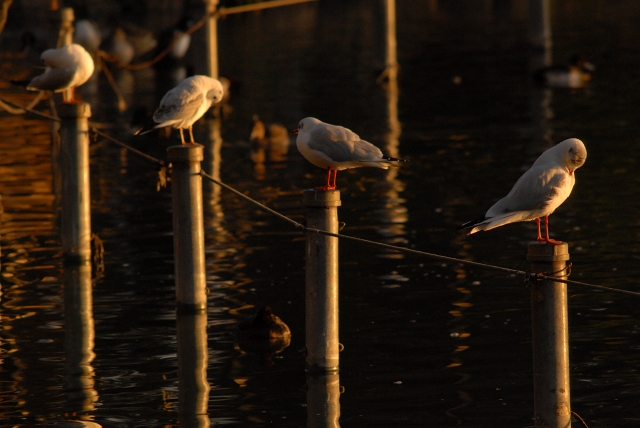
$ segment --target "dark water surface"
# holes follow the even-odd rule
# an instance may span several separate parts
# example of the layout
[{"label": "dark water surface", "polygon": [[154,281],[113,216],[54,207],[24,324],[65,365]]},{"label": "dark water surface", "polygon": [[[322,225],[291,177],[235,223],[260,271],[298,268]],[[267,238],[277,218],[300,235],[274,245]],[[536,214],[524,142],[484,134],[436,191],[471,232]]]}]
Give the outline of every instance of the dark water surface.
[{"label": "dark water surface", "polygon": [[[302,190],[322,183],[325,173],[306,162],[293,147],[286,163],[253,165],[248,144],[252,115],[293,128],[305,115],[345,126],[391,153],[411,160],[405,167],[390,172],[364,169],[340,172],[342,233],[526,271],[527,243],[535,237],[534,223],[519,223],[468,237],[455,226],[478,216],[501,197],[544,149],[569,137],[582,138],[589,153],[571,197],[550,217],[552,236],[569,242],[574,279],[637,291],[640,274],[639,184],[640,4],[636,0],[554,2],[552,11],[553,59],[560,63],[581,52],[598,67],[588,88],[544,90],[531,85],[526,1],[397,1],[400,135],[389,133],[395,106],[393,90],[375,82],[383,63],[383,16],[376,1],[328,1],[229,17],[219,22],[220,73],[235,82],[227,118],[223,119],[221,157],[214,156],[215,121],[208,115],[193,129],[207,152],[203,168],[227,183],[297,221],[303,221]],[[317,384],[304,373],[304,237],[289,225],[209,183],[204,183],[208,297],[207,319],[190,319],[208,351],[208,392],[180,391],[173,271],[171,196],[167,189],[156,192],[157,173],[149,162],[104,141],[91,143],[92,224],[105,246],[105,272],[98,280],[62,266],[50,156],[49,123],[38,118],[0,115],[0,192],[3,198],[0,345],[0,427],[75,426],[150,427],[225,425],[293,427],[321,425],[307,413]],[[525,427],[533,425],[530,290],[521,278],[343,241],[340,245],[340,366],[339,426],[346,427]],[[640,423],[640,325],[637,298],[571,286],[569,305],[572,408],[592,427],[637,427]],[[131,138],[124,129],[133,108],[143,105],[151,111],[166,88],[155,93],[153,70],[115,74],[121,82],[133,82],[125,96],[131,108],[121,116],[103,74],[97,80],[98,90],[82,89],[99,122],[113,125],[105,131],[161,159],[177,137]],[[236,322],[267,304],[292,328],[291,345],[270,359],[241,351],[235,340]],[[180,393],[191,412],[202,404],[209,414],[200,425],[188,424],[178,416]],[[26,104],[18,89],[5,88],[2,95]],[[21,59],[6,54],[6,63]]]}]

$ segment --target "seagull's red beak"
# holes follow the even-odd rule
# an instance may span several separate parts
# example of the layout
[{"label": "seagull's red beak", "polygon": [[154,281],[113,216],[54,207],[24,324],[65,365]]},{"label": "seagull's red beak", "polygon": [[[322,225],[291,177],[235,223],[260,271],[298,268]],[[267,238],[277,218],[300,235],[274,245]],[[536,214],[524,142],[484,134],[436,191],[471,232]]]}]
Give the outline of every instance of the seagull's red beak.
[{"label": "seagull's red beak", "polygon": [[299,134],[298,133],[298,129],[297,128],[291,131],[291,133],[295,135]]}]

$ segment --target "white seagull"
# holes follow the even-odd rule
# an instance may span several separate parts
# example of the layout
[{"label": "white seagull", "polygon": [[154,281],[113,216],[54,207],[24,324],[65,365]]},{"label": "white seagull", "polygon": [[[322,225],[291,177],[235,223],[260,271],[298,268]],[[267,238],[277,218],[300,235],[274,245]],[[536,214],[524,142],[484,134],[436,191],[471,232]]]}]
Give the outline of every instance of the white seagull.
[{"label": "white seagull", "polygon": [[195,75],[185,79],[177,86],[166,93],[160,101],[160,105],[153,115],[153,121],[139,130],[133,135],[145,134],[155,129],[170,126],[180,130],[182,144],[185,144],[183,129],[188,128],[192,144],[194,140],[192,126],[212,105],[221,101],[223,97],[223,88],[221,82],[205,75]]},{"label": "white seagull", "polygon": [[[538,232],[537,240],[556,245],[562,243],[549,238],[548,225],[548,216],[554,212],[569,196],[575,183],[575,170],[583,165],[587,156],[587,152],[583,142],[575,138],[570,138],[545,151],[534,163],[531,168],[522,175],[508,194],[493,205],[482,218],[464,224],[458,228],[471,228],[469,235],[479,231],[488,230],[514,222],[537,220]],[[545,220],[545,238],[541,237],[540,220],[543,216]]]},{"label": "white seagull", "polygon": [[406,162],[404,159],[384,157],[380,149],[368,142],[363,140],[355,133],[344,127],[325,123],[313,117],[307,117],[300,121],[298,127],[291,132],[297,134],[296,143],[298,149],[305,158],[314,165],[327,170],[326,185],[315,188],[319,190],[335,190],[337,171],[351,168],[364,167],[374,167],[386,169],[390,166],[397,166],[397,162]]},{"label": "white seagull", "polygon": [[[40,91],[45,90],[56,92],[63,92],[63,100],[66,102],[75,102],[72,89],[85,83],[92,76],[94,69],[94,62],[91,56],[81,45],[75,43],[56,49],[48,49],[41,54],[41,59],[47,67],[44,73],[33,78],[33,79],[25,85],[28,90]],[[72,90],[70,99],[66,99],[65,92],[68,88]]]}]

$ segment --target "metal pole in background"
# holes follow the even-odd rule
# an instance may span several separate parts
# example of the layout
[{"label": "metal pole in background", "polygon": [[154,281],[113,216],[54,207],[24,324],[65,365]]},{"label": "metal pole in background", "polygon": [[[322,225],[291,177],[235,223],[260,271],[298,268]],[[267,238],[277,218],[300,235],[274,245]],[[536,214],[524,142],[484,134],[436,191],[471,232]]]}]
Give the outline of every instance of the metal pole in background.
[{"label": "metal pole in background", "polygon": [[90,105],[86,103],[62,103],[59,108],[59,114],[61,122],[60,133],[61,140],[60,151],[61,191],[61,227],[63,255],[67,263],[76,264],[88,263],[91,259],[91,226],[90,203],[89,148],[88,119],[91,115]]},{"label": "metal pole in background", "polygon": [[529,0],[528,20],[529,22],[528,29],[529,42],[534,50],[539,50],[545,52],[550,56],[551,54],[552,40],[552,36],[550,14],[550,0]]},{"label": "metal pole in background", "polygon": [[[206,23],[207,58],[208,72],[209,77],[217,79],[219,74],[218,63],[218,51],[217,28],[217,16],[210,16]],[[213,14],[217,9],[219,1],[217,0],[205,0],[205,10],[208,15]]]},{"label": "metal pole in background", "polygon": [[[548,428],[567,428],[571,426],[571,421],[568,342],[567,285],[563,283],[550,281],[539,281],[532,284],[532,302],[534,397],[534,426]],[[529,243],[527,259],[531,262],[531,272],[567,279],[566,262],[569,258],[568,244],[552,245],[536,242]]]},{"label": "metal pole in background", "polygon": [[386,35],[385,39],[386,43],[386,68],[385,73],[389,81],[396,81],[398,69],[397,56],[396,24],[396,13],[395,0],[384,0],[384,4],[386,25]]},{"label": "metal pole in background", "polygon": [[[305,253],[306,263],[306,366],[308,371],[316,371],[325,372],[338,370],[339,363],[338,312],[338,238],[307,232]],[[340,192],[336,190],[330,191],[319,191],[307,188],[304,192],[304,204],[306,208],[306,226],[312,228],[334,233],[338,233],[337,207],[341,205]]]},{"label": "metal pole in background", "polygon": [[204,242],[203,208],[202,193],[201,163],[203,159],[203,146],[198,143],[168,147],[168,161],[172,164],[171,180],[172,186],[174,249],[176,293],[176,301],[179,311],[185,311],[190,313],[206,310],[207,305]]},{"label": "metal pole in background", "polygon": [[[73,36],[74,28],[73,23],[75,19],[74,12],[74,8],[62,8],[61,11],[61,21],[57,44],[58,48],[69,45],[73,43]],[[65,91],[65,99],[69,100],[72,96],[73,89],[69,89]]]}]

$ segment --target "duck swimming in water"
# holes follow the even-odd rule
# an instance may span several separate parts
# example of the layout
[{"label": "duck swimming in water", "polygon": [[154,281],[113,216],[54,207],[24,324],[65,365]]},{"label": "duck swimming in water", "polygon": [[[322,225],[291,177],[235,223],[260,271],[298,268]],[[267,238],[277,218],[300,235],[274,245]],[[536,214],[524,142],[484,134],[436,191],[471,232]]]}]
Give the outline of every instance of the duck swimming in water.
[{"label": "duck swimming in water", "polygon": [[537,70],[534,74],[534,81],[540,84],[551,87],[578,88],[584,87],[591,79],[592,73],[596,68],[581,55],[574,55],[566,66],[553,66],[547,67]]}]

